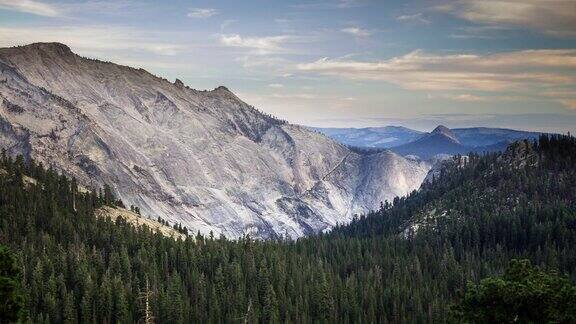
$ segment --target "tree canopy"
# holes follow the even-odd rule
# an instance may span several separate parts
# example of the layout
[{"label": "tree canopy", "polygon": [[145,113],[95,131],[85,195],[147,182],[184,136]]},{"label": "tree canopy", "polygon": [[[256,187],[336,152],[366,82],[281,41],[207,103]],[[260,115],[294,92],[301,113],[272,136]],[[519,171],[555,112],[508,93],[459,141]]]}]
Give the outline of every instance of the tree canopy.
[{"label": "tree canopy", "polygon": [[15,258],[11,251],[5,246],[0,245],[0,322],[15,322],[24,318],[24,299],[20,287],[20,269],[16,262]]},{"label": "tree canopy", "polygon": [[547,272],[532,266],[529,260],[512,260],[504,275],[484,279],[477,285],[470,283],[464,298],[460,305],[456,308],[459,315],[462,319],[474,323],[576,323],[576,288],[569,279],[554,272]]},{"label": "tree canopy", "polygon": [[[197,234],[176,240],[144,227],[134,227],[122,219],[96,218],[93,211],[105,205],[116,207],[124,205],[113,194],[113,188],[107,186],[88,193],[80,191],[76,181],[32,160],[3,155],[0,161],[0,242],[13,250],[21,273],[19,280],[28,320],[35,323],[88,322],[106,323],[131,322],[151,318],[160,323],[277,322],[310,323],[394,323],[401,322],[420,323],[456,321],[450,306],[471,294],[468,300],[483,301],[473,292],[490,286],[495,297],[538,288],[550,294],[524,293],[526,300],[513,298],[515,305],[535,305],[531,298],[536,298],[554,314],[553,306],[570,307],[570,294],[558,295],[576,275],[576,140],[567,136],[542,137],[537,143],[523,142],[512,145],[507,152],[456,158],[444,166],[433,180],[411,195],[383,204],[380,210],[358,218],[348,225],[335,228],[332,232],[291,241],[256,241],[247,236],[235,241]],[[501,275],[512,259],[528,259],[549,274],[551,270],[568,275],[563,279],[549,278],[537,271],[511,270],[482,286],[481,279]],[[513,280],[526,274],[539,284],[532,287],[532,281],[520,285]],[[566,303],[553,304],[550,300],[561,297]],[[471,310],[481,312],[483,308],[474,306]],[[469,281],[481,286],[468,286]]]}]

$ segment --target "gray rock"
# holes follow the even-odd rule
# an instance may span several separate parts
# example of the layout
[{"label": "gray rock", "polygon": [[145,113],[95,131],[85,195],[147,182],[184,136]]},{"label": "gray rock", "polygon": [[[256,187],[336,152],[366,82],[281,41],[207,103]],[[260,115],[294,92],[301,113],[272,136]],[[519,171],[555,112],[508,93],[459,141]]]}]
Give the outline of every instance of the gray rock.
[{"label": "gray rock", "polygon": [[326,230],[337,224],[349,222],[354,214],[377,208],[382,200],[389,200],[418,188],[430,168],[429,164],[406,159],[389,151],[372,154],[354,152],[321,134],[283,122],[262,113],[242,101],[224,86],[210,91],[199,91],[186,87],[180,82],[173,83],[142,70],[80,57],[63,44],[40,43],[21,47],[0,49],[0,143],[13,154],[22,153],[78,179],[86,187],[100,187],[107,182],[126,204],[139,206],[143,214],[155,218],[159,216],[171,222],[180,222],[193,231],[210,232],[234,238],[247,234],[260,238],[288,236],[293,238]]}]

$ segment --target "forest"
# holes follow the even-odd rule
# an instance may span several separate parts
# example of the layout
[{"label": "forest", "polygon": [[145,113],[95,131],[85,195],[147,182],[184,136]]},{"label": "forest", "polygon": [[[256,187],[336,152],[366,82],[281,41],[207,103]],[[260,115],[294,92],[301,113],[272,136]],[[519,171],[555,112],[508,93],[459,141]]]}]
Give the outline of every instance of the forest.
[{"label": "forest", "polygon": [[[127,323],[131,322],[184,323],[427,323],[460,322],[468,309],[479,300],[474,294],[475,284],[495,285],[483,278],[501,276],[514,279],[515,259],[525,259],[541,269],[559,274],[562,279],[549,279],[550,285],[570,286],[576,277],[576,140],[572,135],[541,136],[537,142],[514,142],[504,153],[458,156],[444,164],[436,176],[409,196],[382,203],[380,210],[356,217],[351,224],[339,226],[330,232],[296,240],[257,241],[246,236],[238,240],[192,234],[185,240],[175,240],[143,227],[135,227],[123,221],[95,217],[93,212],[101,206],[122,206],[108,187],[84,193],[75,181],[33,161],[2,154],[0,162],[0,243],[13,251],[19,278],[23,309],[20,318],[23,322],[44,323]],[[517,270],[539,278],[549,278],[534,270]],[[573,288],[565,288],[568,301],[576,299]],[[576,317],[554,317],[560,322],[573,322]],[[575,303],[565,306],[574,313]],[[467,316],[470,321],[483,319]]]}]

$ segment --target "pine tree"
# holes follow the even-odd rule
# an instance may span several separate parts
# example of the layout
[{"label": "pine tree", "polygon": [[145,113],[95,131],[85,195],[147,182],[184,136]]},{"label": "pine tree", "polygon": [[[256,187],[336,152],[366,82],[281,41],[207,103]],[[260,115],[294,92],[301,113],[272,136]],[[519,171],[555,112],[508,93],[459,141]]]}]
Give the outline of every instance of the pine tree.
[{"label": "pine tree", "polygon": [[[0,304],[0,322],[15,322],[22,319],[25,315],[24,306],[24,299],[19,286],[20,272],[15,259],[11,251],[6,247],[0,245],[0,300],[2,301]],[[6,159],[5,155],[5,151],[3,151],[2,161]]]},{"label": "pine tree", "polygon": [[114,300],[113,317],[116,323],[126,323],[130,322],[129,308],[127,299],[125,291],[120,278],[116,277],[114,280]]},{"label": "pine tree", "polygon": [[279,323],[278,302],[277,304],[276,294],[271,284],[268,284],[264,298],[264,302],[262,312],[262,319],[267,323]]}]

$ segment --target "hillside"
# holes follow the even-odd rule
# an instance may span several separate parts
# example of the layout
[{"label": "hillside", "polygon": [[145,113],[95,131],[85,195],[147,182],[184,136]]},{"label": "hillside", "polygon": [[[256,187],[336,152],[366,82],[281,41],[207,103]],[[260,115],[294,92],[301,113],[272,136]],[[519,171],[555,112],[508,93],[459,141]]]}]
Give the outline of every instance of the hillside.
[{"label": "hillside", "polygon": [[[61,43],[38,43],[25,46],[0,49],[0,145],[12,155],[23,154],[26,159],[34,159],[74,177],[86,188],[99,188],[108,183],[115,194],[127,204],[138,206],[144,215],[154,218],[160,217],[172,223],[181,223],[193,231],[210,232],[236,238],[248,233],[259,238],[296,237],[325,231],[337,224],[349,222],[355,213],[362,213],[377,207],[381,201],[403,195],[418,188],[430,167],[427,163],[419,163],[389,152],[375,155],[356,152],[318,133],[274,118],[245,103],[225,87],[219,87],[211,91],[200,91],[189,88],[180,81],[170,82],[142,70],[80,57]],[[365,181],[377,177],[377,182]]]},{"label": "hillside", "polygon": [[[408,237],[417,236],[420,231],[433,235],[434,232],[446,234],[445,230],[462,230],[461,226],[495,226],[498,221],[500,226],[514,226],[500,228],[501,233],[508,233],[513,230],[516,234],[523,232],[522,240],[527,240],[529,234],[534,234],[529,228],[540,222],[553,222],[558,226],[562,226],[557,221],[568,221],[576,209],[576,194],[572,189],[576,187],[576,141],[573,137],[563,136],[542,136],[537,143],[522,141],[513,143],[502,153],[493,153],[481,156],[475,154],[465,157],[457,156],[440,164],[434,178],[422,185],[421,189],[405,198],[396,199],[393,205],[388,205],[382,209],[335,231],[361,236],[375,232],[379,233],[398,234]],[[564,216],[557,218],[548,214],[559,209]],[[496,235],[500,230],[490,231],[483,227],[485,235]],[[527,241],[523,241],[528,245],[532,245]],[[567,223],[567,228],[573,227]]]},{"label": "hillside", "polygon": [[115,223],[119,218],[122,221],[137,227],[143,227],[145,226],[153,232],[158,232],[168,237],[185,240],[187,236],[184,234],[171,227],[161,223],[156,220],[143,217],[127,209],[118,207],[103,206],[95,210],[95,217],[110,218],[111,221]]},{"label": "hillside", "polygon": [[[94,215],[98,207],[120,203],[105,190],[100,194],[79,192],[75,181],[43,169],[36,164],[25,165],[22,159],[13,161],[4,156],[0,161],[4,173],[0,173],[0,244],[8,244],[17,255],[24,274],[22,279],[27,308],[31,322],[113,322],[133,322],[143,317],[142,292],[148,292],[149,310],[158,322],[182,323],[193,322],[234,322],[237,318],[265,322],[452,322],[451,304],[463,297],[468,279],[477,283],[481,278],[500,274],[512,258],[528,258],[536,265],[568,274],[573,282],[576,278],[576,255],[573,247],[576,243],[576,138],[543,136],[537,144],[527,143],[512,144],[505,154],[496,153],[485,156],[470,156],[468,163],[457,159],[445,164],[438,177],[410,196],[385,203],[380,211],[360,217],[347,226],[339,226],[328,234],[304,238],[294,242],[278,241],[254,241],[248,237],[235,241],[197,234],[193,239],[177,240],[118,219],[114,222]],[[37,179],[37,183],[23,183],[24,176]]]}]

